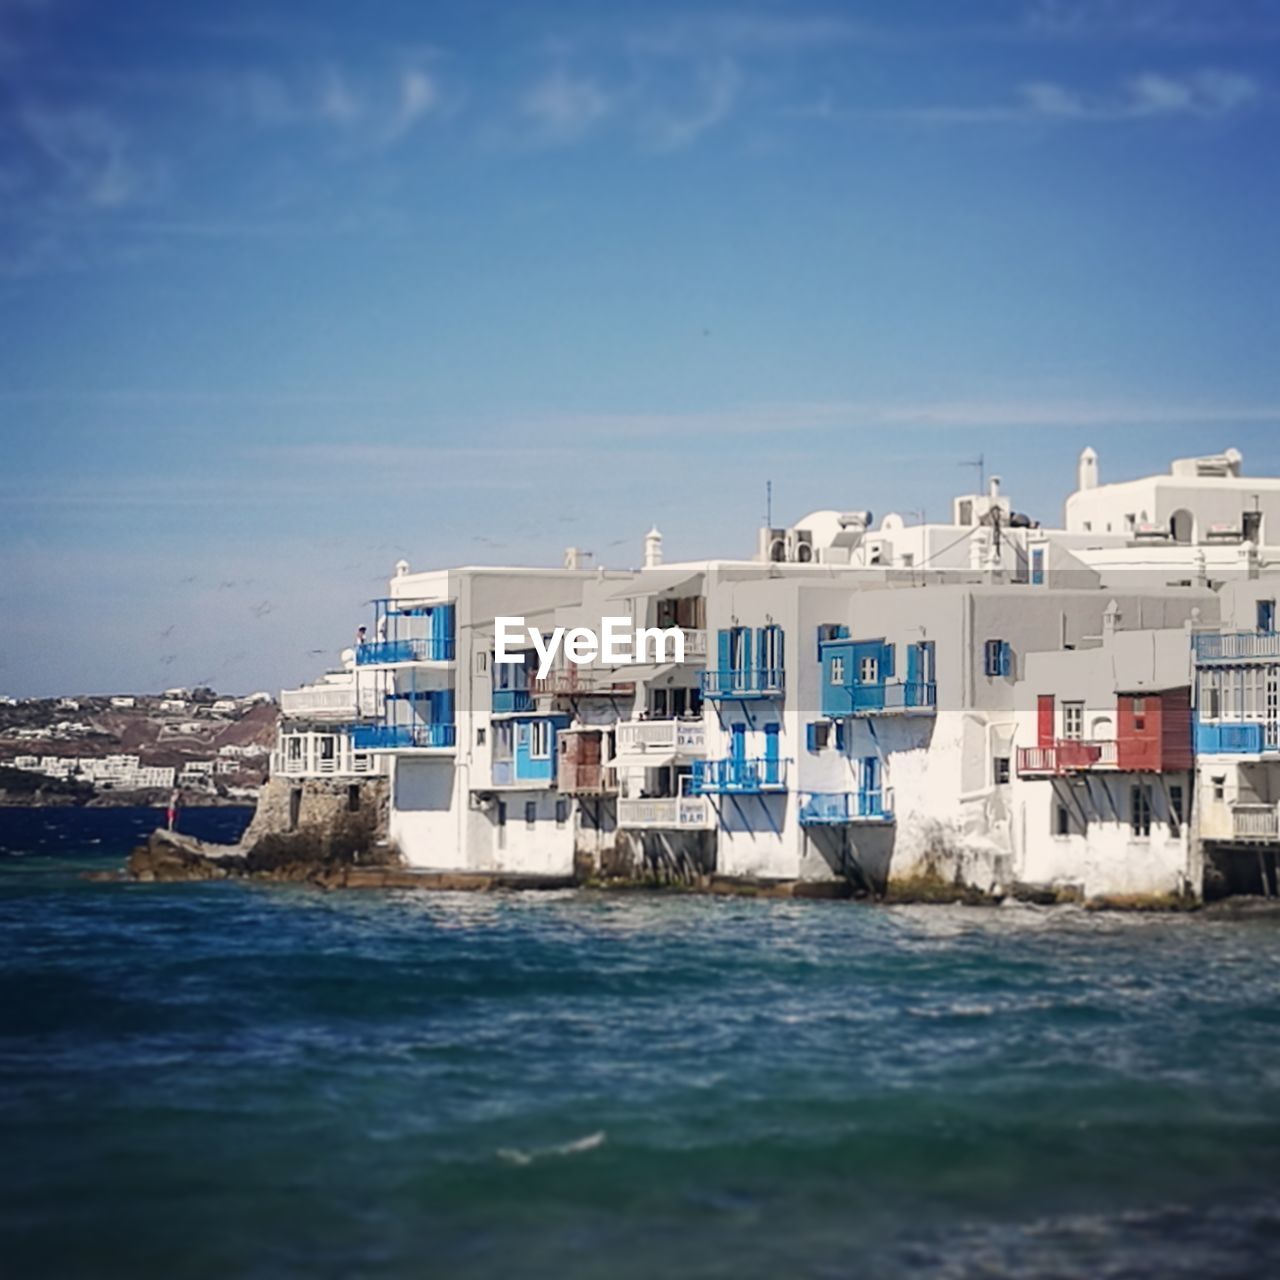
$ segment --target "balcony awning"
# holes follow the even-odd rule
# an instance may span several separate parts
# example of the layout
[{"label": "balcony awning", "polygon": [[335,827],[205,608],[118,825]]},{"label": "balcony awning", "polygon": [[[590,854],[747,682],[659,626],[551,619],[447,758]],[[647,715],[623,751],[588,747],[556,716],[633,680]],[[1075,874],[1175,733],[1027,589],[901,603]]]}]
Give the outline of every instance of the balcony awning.
[{"label": "balcony awning", "polygon": [[609,594],[605,599],[618,600],[643,596],[657,596],[678,595],[695,585],[700,588],[704,574],[702,570],[673,569],[669,570],[643,570],[637,578],[615,592]]}]

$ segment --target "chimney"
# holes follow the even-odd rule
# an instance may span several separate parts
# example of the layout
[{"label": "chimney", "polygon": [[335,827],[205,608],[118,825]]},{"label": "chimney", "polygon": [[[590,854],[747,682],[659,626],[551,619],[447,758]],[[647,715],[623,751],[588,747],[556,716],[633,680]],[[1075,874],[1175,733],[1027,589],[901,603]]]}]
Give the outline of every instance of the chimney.
[{"label": "chimney", "polygon": [[662,536],[659,530],[654,525],[645,536],[644,543],[644,568],[658,568],[663,563]]},{"label": "chimney", "polygon": [[988,495],[993,504],[1000,498],[1001,477],[997,475],[993,475],[989,480]]},{"label": "chimney", "polygon": [[1080,454],[1078,462],[1077,491],[1091,490],[1097,487],[1099,479],[1098,456],[1095,450],[1091,447],[1086,447]]},{"label": "chimney", "polygon": [[581,569],[581,560],[582,554],[580,549],[576,547],[572,546],[565,548],[564,554],[563,565],[566,570],[575,571]]},{"label": "chimney", "polygon": [[395,566],[395,577],[400,578],[408,575],[410,569],[409,562],[404,559],[400,559]]}]

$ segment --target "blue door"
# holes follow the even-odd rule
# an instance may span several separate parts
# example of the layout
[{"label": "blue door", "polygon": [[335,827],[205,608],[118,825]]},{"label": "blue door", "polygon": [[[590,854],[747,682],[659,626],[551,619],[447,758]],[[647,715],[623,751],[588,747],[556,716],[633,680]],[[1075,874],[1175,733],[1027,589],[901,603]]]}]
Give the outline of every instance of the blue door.
[{"label": "blue door", "polygon": [[780,726],[777,722],[765,725],[764,782],[769,785],[777,785],[780,780],[780,757],[779,752],[780,740],[779,736]]},{"label": "blue door", "polygon": [[878,640],[856,642],[852,647],[852,670],[849,682],[851,686],[852,708],[854,712],[883,709],[885,672],[882,667],[885,646]]},{"label": "blue door", "polygon": [[859,816],[879,816],[882,810],[881,763],[877,756],[866,756],[862,762],[862,784],[859,799]]},{"label": "blue door", "polygon": [[746,770],[745,760],[746,756],[746,724],[738,723],[731,726],[731,735],[729,769],[729,784],[735,786],[741,786],[744,779]]}]

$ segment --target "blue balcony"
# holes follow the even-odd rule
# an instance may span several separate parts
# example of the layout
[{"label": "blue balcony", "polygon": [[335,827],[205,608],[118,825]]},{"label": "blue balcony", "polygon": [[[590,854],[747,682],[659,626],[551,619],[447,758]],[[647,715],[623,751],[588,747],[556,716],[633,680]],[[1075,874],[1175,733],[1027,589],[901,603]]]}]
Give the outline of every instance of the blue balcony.
[{"label": "blue balcony", "polygon": [[438,662],[453,661],[455,654],[455,642],[451,636],[425,637],[369,642],[357,646],[356,661],[358,665],[385,665],[418,662]]},{"label": "blue balcony", "polygon": [[495,688],[492,693],[492,713],[499,714],[529,713],[534,710],[534,696],[529,690],[517,688]]},{"label": "blue balcony", "polygon": [[456,725],[444,723],[428,723],[409,725],[354,725],[350,730],[352,746],[355,751],[376,751],[418,749],[453,749],[456,745]]},{"label": "blue balcony", "polygon": [[913,681],[888,681],[872,684],[824,685],[822,693],[822,713],[831,717],[859,717],[886,714],[929,714],[936,711],[937,691],[935,682]]},{"label": "blue balcony", "polygon": [[761,794],[786,790],[786,760],[757,758],[753,759],[725,758],[716,760],[694,762],[691,783],[692,794]]},{"label": "blue balcony", "polygon": [[824,793],[808,793],[802,796],[798,817],[801,826],[818,826],[841,825],[859,822],[893,822],[892,793],[887,790],[867,790],[854,792]]},{"label": "blue balcony", "polygon": [[1200,723],[1196,724],[1195,747],[1197,754],[1261,754],[1264,750],[1264,726],[1260,723]]},{"label": "blue balcony", "polygon": [[1193,636],[1195,657],[1197,662],[1226,662],[1265,659],[1280,659],[1280,632],[1255,630],[1229,633],[1200,633]]},{"label": "blue balcony", "polygon": [[764,699],[775,699],[784,697],[784,670],[780,667],[768,668],[740,669],[719,669],[700,672],[701,689],[705,698],[713,700]]}]

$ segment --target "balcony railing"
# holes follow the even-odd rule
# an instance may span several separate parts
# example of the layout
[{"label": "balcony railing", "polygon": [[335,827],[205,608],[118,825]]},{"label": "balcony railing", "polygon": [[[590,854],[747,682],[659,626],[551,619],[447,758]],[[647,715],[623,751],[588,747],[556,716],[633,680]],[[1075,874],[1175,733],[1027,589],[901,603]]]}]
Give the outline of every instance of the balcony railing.
[{"label": "balcony railing", "polygon": [[1280,633],[1256,630],[1224,633],[1204,632],[1196,634],[1193,638],[1196,661],[1232,661],[1265,658],[1280,658]]},{"label": "balcony railing", "polygon": [[1096,742],[1068,739],[1059,740],[1051,745],[1019,748],[1017,755],[1017,772],[1023,776],[1042,774],[1054,775],[1105,766],[1116,767],[1116,744],[1112,742]]},{"label": "balcony railing", "polygon": [[564,669],[553,671],[544,677],[535,679],[532,693],[543,696],[609,696],[630,694],[634,692],[634,683],[621,680],[609,669],[571,666]]},{"label": "balcony railing", "polygon": [[492,694],[492,711],[496,714],[503,714],[532,712],[534,708],[533,694],[528,689],[508,688],[496,688]]},{"label": "balcony railing", "polygon": [[691,790],[696,794],[758,794],[785,790],[788,760],[763,758],[737,759],[731,757],[709,761],[694,761]]},{"label": "balcony railing", "polygon": [[379,725],[353,725],[350,730],[353,749],[357,751],[376,751],[414,749],[453,749],[456,745],[456,728],[454,724],[435,723],[429,724],[383,726]]},{"label": "balcony railing", "polygon": [[618,756],[673,755],[699,756],[706,753],[706,731],[702,720],[673,720],[629,721],[617,725],[616,747]]},{"label": "balcony railing", "polygon": [[1237,722],[1233,723],[1210,722],[1196,724],[1195,746],[1198,754],[1260,754],[1265,750],[1264,725],[1260,723]]},{"label": "balcony railing", "polygon": [[841,825],[858,822],[893,822],[893,789],[885,789],[834,793],[808,793],[802,796],[798,817],[801,826]]},{"label": "balcony railing", "polygon": [[[525,773],[517,772],[517,761],[509,757],[492,760],[490,772],[491,786],[495,788],[511,788],[517,790],[548,790],[557,784],[552,772],[539,772],[537,776],[532,776],[528,773],[529,763],[524,763]],[[535,760],[534,764],[546,764]]]},{"label": "balcony railing", "polygon": [[834,714],[858,716],[906,712],[935,712],[937,698],[936,683],[919,681],[889,681],[875,684],[856,684],[828,692],[838,695],[842,692],[847,699],[845,707],[834,710]]},{"label": "balcony railing", "polygon": [[700,672],[700,684],[705,697],[711,699],[777,698],[784,696],[784,669],[780,667],[747,669],[719,669]]},{"label": "balcony railing", "polygon": [[355,689],[350,685],[320,685],[281,691],[281,711],[284,716],[299,719],[336,720],[348,721],[359,715],[381,715],[380,701],[375,690],[362,688],[358,707]]},{"label": "balcony railing", "polygon": [[618,801],[618,827],[625,828],[678,830],[703,830],[713,826],[713,813],[706,798],[700,795],[686,795],[677,797],[657,798],[623,798]]},{"label": "balcony railing", "polygon": [[440,662],[453,661],[455,654],[455,643],[453,637],[431,637],[376,641],[360,644],[356,650],[356,662],[360,665],[384,665],[417,662]]},{"label": "balcony railing", "polygon": [[1280,810],[1276,805],[1240,803],[1232,806],[1232,825],[1234,838],[1239,840],[1276,842],[1280,840]]}]

